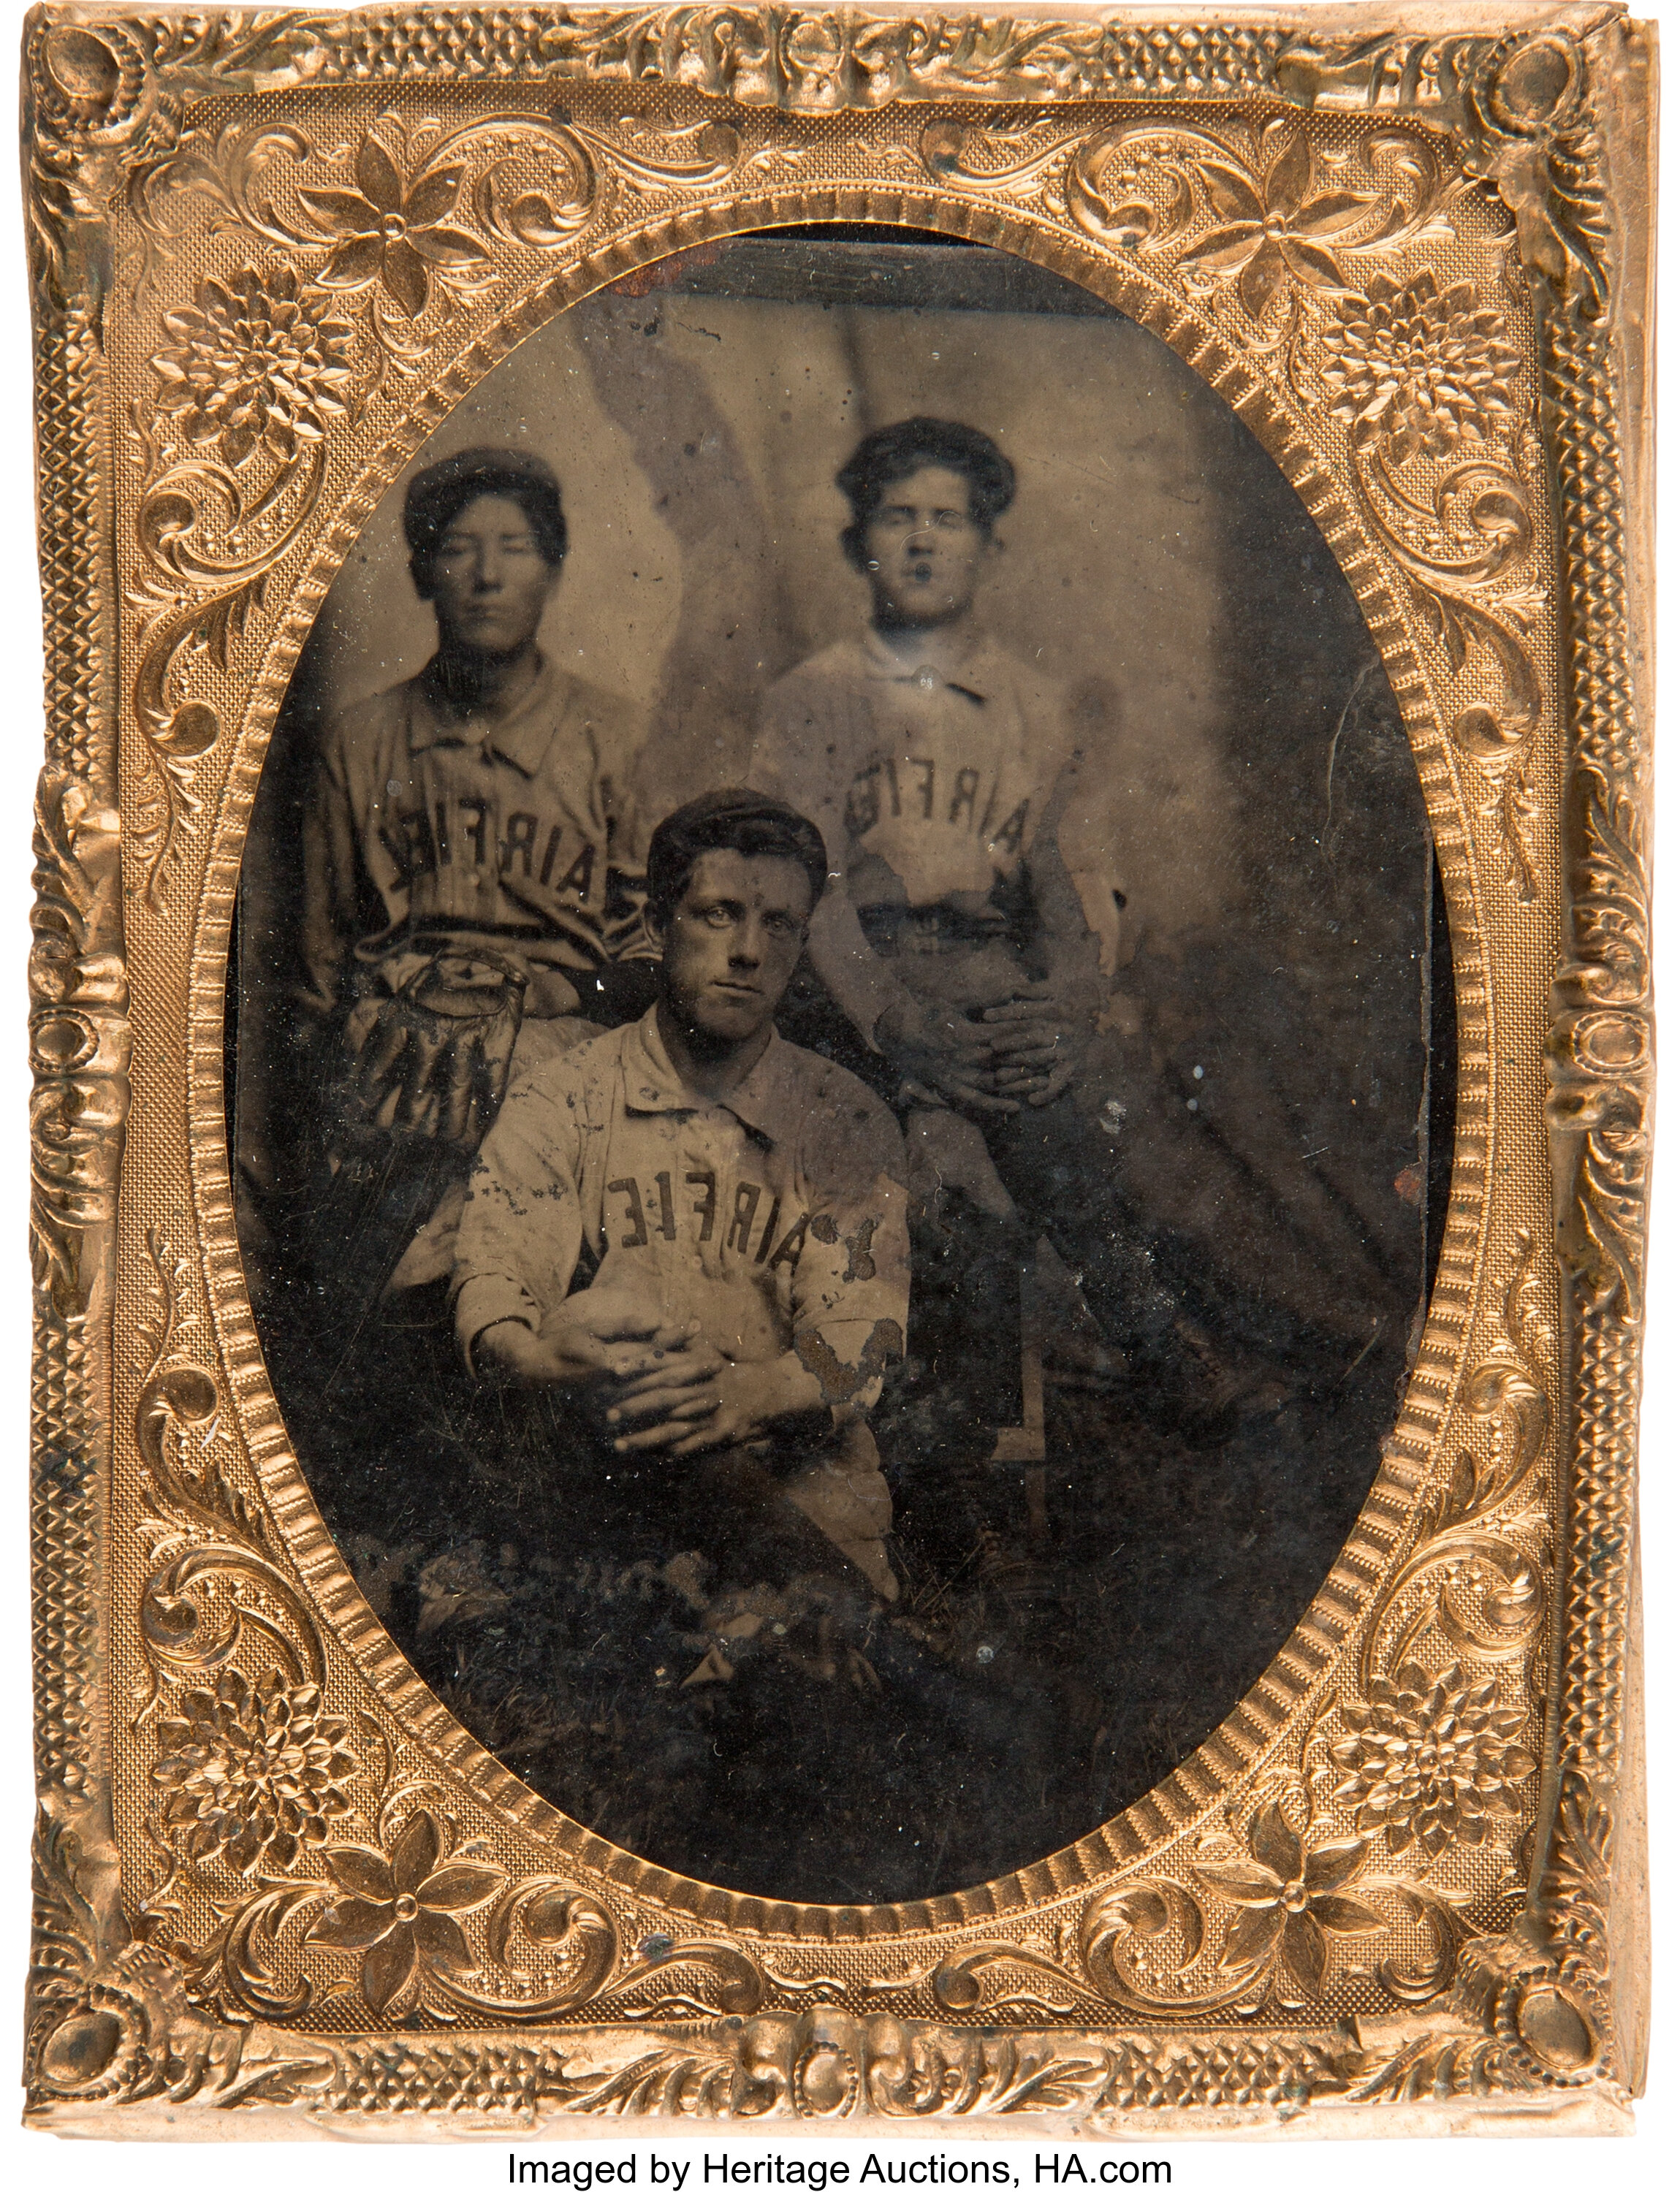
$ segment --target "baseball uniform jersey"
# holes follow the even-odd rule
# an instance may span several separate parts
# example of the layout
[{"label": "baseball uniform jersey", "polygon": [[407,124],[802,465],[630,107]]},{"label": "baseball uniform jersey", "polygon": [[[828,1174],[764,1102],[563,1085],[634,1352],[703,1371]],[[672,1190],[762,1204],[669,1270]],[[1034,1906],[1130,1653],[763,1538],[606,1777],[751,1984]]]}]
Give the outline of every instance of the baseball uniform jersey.
[{"label": "baseball uniform jersey", "polygon": [[512,1317],[535,1329],[581,1285],[624,1294],[665,1322],[699,1321],[704,1338],[729,1360],[762,1362],[794,1350],[818,1379],[832,1412],[833,1436],[801,1452],[782,1492],[889,1597],[896,1590],[881,1543],[891,1524],[890,1498],[862,1414],[878,1395],[882,1369],[903,1351],[909,1295],[909,1256],[901,1139],[888,1110],[849,1073],[776,1036],[742,1086],[716,1101],[691,1092],[671,1066],[653,1010],[638,1022],[603,1036],[537,1069],[513,1087],[479,1152],[455,1247],[456,1332],[466,1351],[489,1324]]},{"label": "baseball uniform jersey", "polygon": [[[831,861],[875,954],[894,962],[897,978],[917,988],[940,990],[943,977],[927,962],[941,956],[1020,958],[1037,933],[1038,916],[1024,865],[1074,756],[1066,698],[1059,687],[985,638],[954,647],[948,634],[929,634],[923,659],[900,654],[872,632],[834,643],[780,679],[766,697],[752,777],[818,822]],[[837,998],[866,1035],[894,990],[880,969],[848,969],[851,994]]]},{"label": "baseball uniform jersey", "polygon": [[529,975],[524,1012],[540,1020],[574,1012],[604,961],[650,952],[642,933],[639,853],[634,826],[615,790],[645,732],[635,708],[540,661],[533,687],[506,716],[477,715],[450,699],[436,657],[419,676],[341,714],[329,728],[305,828],[304,1004],[315,1019],[329,1019],[351,996],[396,990],[443,942],[466,946],[477,940],[519,962]]}]

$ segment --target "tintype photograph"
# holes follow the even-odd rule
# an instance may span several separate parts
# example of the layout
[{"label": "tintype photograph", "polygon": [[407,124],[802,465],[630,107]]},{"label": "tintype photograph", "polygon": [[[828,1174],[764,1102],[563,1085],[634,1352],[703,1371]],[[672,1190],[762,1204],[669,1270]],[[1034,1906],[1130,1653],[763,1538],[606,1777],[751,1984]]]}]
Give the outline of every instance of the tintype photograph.
[{"label": "tintype photograph", "polygon": [[25,26],[25,144],[47,702],[30,955],[37,1829],[26,2073],[32,2123],[99,2136],[622,2137],[626,2128],[1278,2138],[1624,2131],[1645,2076],[1646,1881],[1636,1470],[1654,1093],[1650,911],[1653,33],[1616,8],[1314,9],[1311,20],[738,7],[163,12],[49,1]]},{"label": "tintype photograph", "polygon": [[[598,1837],[667,1870],[767,1898],[859,1905],[946,1895],[1052,1857],[1143,1797],[1239,1704],[1318,1592],[1371,1487],[1419,1342],[1449,1188],[1455,1064],[1451,954],[1417,768],[1359,602],[1298,494],[1234,412],[1154,334],[1073,283],[987,246],[854,225],[708,243],[649,266],[549,319],[451,411],[360,531],[292,673],[245,846],[227,991],[228,1103],[240,1244],[266,1368],[309,1489],[373,1611],[450,1714],[533,1790]],[[425,286],[424,239],[389,248],[383,279]]]}]

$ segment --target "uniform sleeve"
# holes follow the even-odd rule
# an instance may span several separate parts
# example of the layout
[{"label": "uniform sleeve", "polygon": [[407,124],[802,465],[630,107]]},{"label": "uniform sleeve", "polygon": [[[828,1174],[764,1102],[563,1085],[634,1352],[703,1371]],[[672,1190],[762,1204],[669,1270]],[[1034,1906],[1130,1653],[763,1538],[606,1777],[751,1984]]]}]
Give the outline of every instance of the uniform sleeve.
[{"label": "uniform sleeve", "polygon": [[358,852],[347,778],[346,740],[341,725],[335,722],[327,728],[302,823],[303,899],[300,950],[304,976],[299,1004],[311,1023],[324,1027],[343,1003],[343,967],[354,941],[358,900]]},{"label": "uniform sleeve", "polygon": [[570,1074],[539,1073],[511,1091],[480,1149],[471,1178],[457,1239],[452,1291],[457,1338],[470,1367],[477,1336],[493,1323],[513,1318],[537,1332],[546,1316],[566,1299],[583,1238],[579,1188],[581,1094]]},{"label": "uniform sleeve", "polygon": [[1071,813],[1077,814],[1086,792],[1083,756],[1075,750],[1065,757],[1049,792],[1039,825],[1025,859],[1031,882],[1040,932],[1054,954],[1080,954],[1088,945],[1094,955],[1096,943],[1062,849],[1061,831]]},{"label": "uniform sleeve", "polygon": [[801,1154],[812,1213],[791,1288],[795,1352],[820,1380],[831,1406],[856,1409],[871,1407],[880,1393],[882,1373],[905,1351],[910,1294],[910,1264],[904,1147],[896,1122],[870,1091],[848,1076],[845,1087],[813,1105]]},{"label": "uniform sleeve", "polygon": [[607,808],[609,856],[606,902],[603,912],[603,942],[609,960],[657,960],[657,950],[646,929],[646,842],[632,792],[611,779],[603,779],[603,798]]},{"label": "uniform sleeve", "polygon": [[600,795],[605,819],[608,865],[603,922],[603,944],[609,960],[654,960],[658,955],[645,927],[647,836],[650,826],[636,797],[636,762],[645,740],[646,725],[627,710],[621,722],[612,727],[612,758],[599,773]]},{"label": "uniform sleeve", "polygon": [[843,701],[823,681],[797,670],[778,682],[766,696],[754,751],[751,785],[781,799],[815,824],[823,836],[829,866],[828,888],[813,916],[809,947],[811,962],[831,996],[872,1049],[876,1026],[889,1006],[905,998],[904,988],[866,939],[846,887],[845,772],[835,770],[831,756],[855,750],[858,727],[849,720]]},{"label": "uniform sleeve", "polygon": [[797,669],[777,682],[764,695],[753,745],[750,779],[752,787],[784,800],[819,825],[824,837],[832,871],[843,863],[845,847],[843,807],[830,759],[837,743],[834,700],[822,682]]}]

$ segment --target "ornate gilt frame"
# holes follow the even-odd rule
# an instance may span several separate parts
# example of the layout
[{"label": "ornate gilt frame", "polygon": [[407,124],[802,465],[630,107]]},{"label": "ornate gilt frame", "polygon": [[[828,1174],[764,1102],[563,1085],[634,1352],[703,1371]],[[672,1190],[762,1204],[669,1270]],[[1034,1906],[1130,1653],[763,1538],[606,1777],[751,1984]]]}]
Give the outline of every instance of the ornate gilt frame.
[{"label": "ornate gilt frame", "polygon": [[[717,7],[171,14],[53,5],[28,20],[24,91],[49,688],[31,975],[36,1335],[33,1477],[40,1840],[27,2068],[33,2121],[56,2129],[164,2136],[203,2116],[221,2138],[365,2123],[401,2135],[671,2119],[1157,2135],[1291,2121],[1334,2132],[1621,2128],[1642,2072],[1643,1913],[1633,1488],[1649,1102],[1645,576],[1652,37],[1612,6],[1399,7],[1325,15],[1235,10],[1218,22]],[[1461,1058],[1452,1208],[1427,1328],[1405,1404],[1361,1522],[1286,1649],[1196,1757],[1100,1834],[993,1887],[902,1909],[802,1909],[677,1881],[561,1819],[486,1755],[405,1668],[320,1527],[266,1382],[235,1242],[223,1107],[222,996],[243,830],[289,668],[332,574],[380,494],[454,399],[549,313],[671,249],[772,220],[897,221],[998,243],[1083,283],[1157,332],[1245,419],[1312,510],[1363,603],[1415,746],[1451,912]],[[250,1878],[171,1839],[155,1776],[170,1698],[197,1690],[212,1742],[217,1711],[284,1712],[323,1765],[306,1832]],[[303,1937],[324,1905],[379,1872],[400,1832],[477,1848],[471,1972],[431,1971],[418,2005],[374,2018],[346,1987],[354,1961]],[[455,251],[422,296],[311,287],[351,220],[355,147],[375,128],[410,200],[421,174],[460,166]],[[226,417],[189,444],[175,429],[227,343],[257,353],[254,452]],[[1397,328],[1437,371],[1436,408],[1384,366]],[[1464,1768],[1420,1795],[1406,1776],[1450,1722]],[[1328,237],[1311,203],[1335,178],[1366,205]],[[1430,489],[1400,491],[1399,455],[1431,461]],[[1381,1920],[1380,1938],[1338,1925],[1350,1896]]]}]

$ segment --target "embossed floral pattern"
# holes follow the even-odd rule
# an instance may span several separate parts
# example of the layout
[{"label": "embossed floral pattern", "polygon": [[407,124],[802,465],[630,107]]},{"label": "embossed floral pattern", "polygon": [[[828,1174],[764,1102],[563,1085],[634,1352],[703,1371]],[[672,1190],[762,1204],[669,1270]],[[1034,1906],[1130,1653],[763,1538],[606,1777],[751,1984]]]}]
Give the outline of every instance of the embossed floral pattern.
[{"label": "embossed floral pattern", "polygon": [[163,384],[157,409],[177,419],[194,445],[214,444],[225,464],[237,467],[260,447],[283,462],[295,458],[300,442],[320,442],[326,420],[344,416],[351,371],[347,358],[351,329],[300,294],[296,275],[288,268],[245,271],[199,283],[195,304],[163,315],[174,346],[157,356],[154,367]]},{"label": "embossed floral pattern", "polygon": [[1323,331],[1323,378],[1334,395],[1331,414],[1351,424],[1368,423],[1386,436],[1391,461],[1443,454],[1471,436],[1489,437],[1516,414],[1511,391],[1520,360],[1499,335],[1499,315],[1475,309],[1475,291],[1467,281],[1437,292],[1434,274],[1426,268],[1403,285],[1380,275],[1371,277],[1367,295],[1338,299],[1335,317]]},{"label": "embossed floral pattern", "polygon": [[1374,1681],[1367,1701],[1344,1705],[1344,1718],[1354,1732],[1331,1748],[1331,1755],[1348,1777],[1336,1793],[1337,1801],[1357,1806],[1356,1818],[1362,1829],[1382,1833],[1391,1852],[1416,1842],[1432,1858],[1453,1841],[1476,1846],[1485,1839],[1493,1815],[1515,1815],[1521,1807],[1514,1788],[1537,1771],[1535,1759],[1512,1742],[1523,1723],[1523,1711],[1499,1704],[1494,1681],[1467,1681],[1457,1664],[1434,1679],[1415,1664],[1398,1668],[1391,1680]]},{"label": "embossed floral pattern", "polygon": [[1249,1858],[1203,1860],[1192,1868],[1201,1883],[1241,1905],[1230,1927],[1220,1961],[1226,1970],[1249,1965],[1271,1968],[1280,1997],[1295,2006],[1315,1999],[1322,1989],[1329,1958],[1327,1936],[1381,1932],[1385,1922],[1367,1904],[1340,1892],[1363,1866],[1370,1845],[1366,1840],[1333,1842],[1310,1850],[1274,1802],[1262,1807],[1249,1826]]},{"label": "embossed floral pattern", "polygon": [[433,271],[465,269],[487,260],[488,252],[474,237],[447,223],[455,208],[466,169],[459,164],[424,170],[406,186],[394,160],[375,137],[364,137],[356,159],[357,191],[305,189],[299,198],[323,232],[340,240],[317,277],[323,287],[353,290],[376,282],[408,319],[419,319],[427,308]]},{"label": "embossed floral pattern", "polygon": [[357,1760],[343,1745],[347,1724],[323,1712],[321,1693],[313,1683],[290,1688],[275,1670],[251,1683],[231,1668],[222,1670],[213,1690],[190,1690],[180,1699],[184,1718],[162,1722],[159,1730],[163,1750],[151,1775],[156,1784],[169,1791],[163,1812],[167,1826],[186,1830],[188,1855],[199,1858],[220,1848],[237,1870],[248,1874],[260,1862],[283,1871],[294,1862],[303,1845],[323,1842],[329,1821],[351,1808],[340,1785],[357,1772]]},{"label": "embossed floral pattern", "polygon": [[1284,283],[1291,277],[1308,286],[1340,288],[1344,276],[1323,239],[1339,236],[1363,220],[1371,202],[1369,197],[1340,191],[1310,194],[1313,169],[1311,149],[1304,135],[1287,126],[1278,132],[1263,181],[1258,184],[1235,164],[1202,160],[1197,166],[1220,224],[1184,254],[1185,266],[1220,274],[1237,273],[1239,299],[1249,317],[1259,322]]},{"label": "embossed floral pattern", "polygon": [[307,1940],[330,1948],[363,1951],[359,1986],[367,2006],[377,2015],[402,1997],[417,1978],[421,1959],[447,1972],[460,1974],[472,1969],[472,1959],[454,1913],[477,1908],[494,1894],[506,1876],[500,1867],[482,1863],[445,1861],[443,1837],[432,1814],[420,1810],[398,1832],[390,1853],[355,1846],[327,1851],[325,1864],[342,1892],[313,1923]]}]

